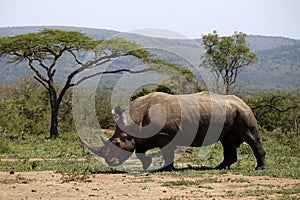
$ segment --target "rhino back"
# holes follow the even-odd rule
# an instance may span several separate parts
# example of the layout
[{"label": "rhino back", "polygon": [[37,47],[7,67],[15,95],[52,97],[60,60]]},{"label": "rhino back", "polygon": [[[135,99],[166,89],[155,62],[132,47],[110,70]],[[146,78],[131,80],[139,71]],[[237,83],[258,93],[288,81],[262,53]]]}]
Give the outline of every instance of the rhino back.
[{"label": "rhino back", "polygon": [[[192,134],[189,138],[195,137],[195,134],[200,127],[202,131],[205,131],[210,123],[212,108],[211,104],[212,102],[210,93],[204,92],[194,94],[184,95],[171,95],[159,92],[155,92],[150,94],[143,97],[138,98],[130,104],[129,111],[130,109],[130,116],[135,124],[142,126],[146,126],[150,124],[161,123],[162,120],[159,113],[165,113],[165,120],[164,125],[160,131],[166,133],[172,138],[177,134],[184,134],[185,140],[191,134]],[[157,104],[160,107],[155,110],[154,114],[151,115],[150,109]]]},{"label": "rhino back", "polygon": [[[249,126],[256,126],[256,121],[250,108],[239,98],[233,95],[222,95],[206,92],[184,95],[171,95],[159,92],[155,92],[138,98],[131,103],[129,107],[129,112],[133,122],[137,125],[144,127],[152,123],[162,123],[162,119],[159,115],[164,112],[166,113],[164,125],[160,131],[166,133],[172,139],[176,136],[179,145],[193,144],[191,146],[199,146],[203,145],[203,141],[207,145],[211,144],[217,141],[220,135],[226,134],[236,125],[238,117]],[[160,107],[155,110],[154,114],[150,115],[150,109],[155,105],[160,105]],[[211,129],[209,134],[212,134],[209,141],[204,141],[209,128]]]}]

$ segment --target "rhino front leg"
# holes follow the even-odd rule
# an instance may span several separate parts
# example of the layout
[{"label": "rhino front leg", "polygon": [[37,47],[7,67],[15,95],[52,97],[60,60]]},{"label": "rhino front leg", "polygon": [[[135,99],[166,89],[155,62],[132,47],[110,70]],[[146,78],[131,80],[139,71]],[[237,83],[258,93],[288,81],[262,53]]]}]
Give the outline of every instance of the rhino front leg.
[{"label": "rhino front leg", "polygon": [[151,156],[146,156],[145,151],[136,151],[136,154],[137,158],[141,160],[142,164],[143,170],[146,171],[152,162],[152,160]]}]

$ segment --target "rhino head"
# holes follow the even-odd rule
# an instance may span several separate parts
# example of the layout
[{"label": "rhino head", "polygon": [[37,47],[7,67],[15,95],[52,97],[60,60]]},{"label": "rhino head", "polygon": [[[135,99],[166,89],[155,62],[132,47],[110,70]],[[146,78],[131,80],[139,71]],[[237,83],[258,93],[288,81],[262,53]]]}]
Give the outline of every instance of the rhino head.
[{"label": "rhino head", "polygon": [[108,139],[102,136],[101,137],[102,142],[104,143],[104,147],[97,148],[93,147],[90,145],[85,141],[81,139],[82,141],[89,150],[95,154],[99,156],[104,158],[106,163],[110,166],[116,166],[120,165],[125,161],[131,156],[135,149],[135,143],[134,138],[126,133],[120,128],[118,124],[125,124],[119,120],[122,120],[122,112],[120,108],[121,107],[118,107],[112,111],[115,116],[117,121],[116,130],[113,136],[112,137]]}]

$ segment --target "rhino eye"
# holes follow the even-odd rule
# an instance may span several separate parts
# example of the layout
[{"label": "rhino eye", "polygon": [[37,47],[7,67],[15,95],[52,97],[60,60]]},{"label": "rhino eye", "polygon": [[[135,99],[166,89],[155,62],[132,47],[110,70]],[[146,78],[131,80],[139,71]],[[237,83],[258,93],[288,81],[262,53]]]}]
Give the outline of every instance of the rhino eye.
[{"label": "rhino eye", "polygon": [[119,147],[120,146],[120,142],[119,141],[114,144]]},{"label": "rhino eye", "polygon": [[113,144],[118,147],[120,146],[120,140],[116,139],[113,141]]}]

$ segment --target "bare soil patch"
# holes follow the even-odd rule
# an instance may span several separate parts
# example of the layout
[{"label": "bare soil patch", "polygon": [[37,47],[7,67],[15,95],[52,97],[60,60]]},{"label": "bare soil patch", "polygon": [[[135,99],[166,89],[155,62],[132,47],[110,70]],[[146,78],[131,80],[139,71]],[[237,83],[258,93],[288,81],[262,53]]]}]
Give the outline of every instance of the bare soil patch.
[{"label": "bare soil patch", "polygon": [[[258,199],[260,190],[278,190],[282,189],[300,187],[300,179],[275,178],[264,176],[248,176],[229,174],[217,175],[209,174],[198,177],[191,178],[170,176],[152,173],[146,175],[136,174],[103,174],[89,175],[75,181],[65,181],[65,175],[51,171],[42,171],[38,172],[18,172],[11,174],[8,172],[0,172],[0,199],[132,199],[152,199],[225,199]],[[272,199],[277,199],[281,197],[281,194],[271,192],[268,196]],[[296,198],[300,198],[300,193],[293,193],[292,196]],[[256,191],[258,196],[254,196]]]}]

